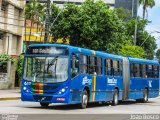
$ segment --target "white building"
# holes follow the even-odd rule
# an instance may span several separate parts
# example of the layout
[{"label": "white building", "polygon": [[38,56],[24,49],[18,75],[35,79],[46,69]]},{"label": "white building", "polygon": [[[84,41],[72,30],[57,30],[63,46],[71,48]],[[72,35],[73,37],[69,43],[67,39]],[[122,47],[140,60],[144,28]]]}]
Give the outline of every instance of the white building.
[{"label": "white building", "polygon": [[[21,52],[22,50],[22,42],[23,44],[22,36],[24,27],[23,10],[25,3],[25,1],[23,0],[0,0],[0,54],[4,53],[10,55],[16,59]],[[8,63],[7,66],[7,70],[3,70],[3,64],[0,64],[0,89],[5,89],[12,88],[14,87],[15,79],[15,68],[10,65],[12,64]]]}]

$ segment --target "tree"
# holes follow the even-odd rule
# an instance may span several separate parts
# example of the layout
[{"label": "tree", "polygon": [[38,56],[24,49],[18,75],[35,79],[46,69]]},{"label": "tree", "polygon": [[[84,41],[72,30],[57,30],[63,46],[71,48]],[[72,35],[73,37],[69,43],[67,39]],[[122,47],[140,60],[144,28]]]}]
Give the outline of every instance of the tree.
[{"label": "tree", "polygon": [[147,9],[148,7],[153,8],[151,7],[155,6],[155,1],[153,0],[139,0],[139,3],[143,5],[143,19],[145,19],[145,15],[147,11],[148,13]]},{"label": "tree", "polygon": [[[138,25],[137,32],[136,45],[142,47],[145,51],[146,55],[145,58],[149,59],[153,59],[155,52],[154,52],[157,46],[156,43],[156,39],[152,36],[145,30],[145,26],[147,25],[148,21],[146,20],[140,20],[140,18],[137,18],[137,27]],[[130,36],[132,36],[134,36],[135,28],[135,24],[136,20],[134,19],[133,19],[129,20],[129,21],[125,23],[125,28],[128,30],[126,30]],[[132,38],[132,43],[133,45],[134,41],[133,37]]]},{"label": "tree", "polygon": [[[88,48],[92,49],[97,50],[105,51],[111,53],[118,53],[122,46],[128,39],[129,41],[129,37],[127,34],[122,22],[118,17],[115,11],[110,9],[109,8],[104,2],[100,1],[87,0],[80,6],[78,6],[74,4],[66,4],[62,10],[61,13],[57,19],[57,20],[53,25],[51,29],[51,33],[55,40],[58,38],[69,38],[70,40],[70,44],[76,46]],[[51,23],[55,20],[53,19],[52,18]],[[52,13],[54,12],[55,13],[53,10]]]},{"label": "tree", "polygon": [[43,26],[42,23],[43,25],[45,11],[44,10],[45,6],[41,4],[38,2],[36,1],[38,0],[32,0],[31,2],[26,4],[25,9],[25,18],[31,20],[30,32],[29,39],[30,40],[31,33],[33,25],[34,24],[38,25],[37,26],[37,30],[38,30],[38,26],[40,25]]},{"label": "tree", "polygon": [[131,44],[127,44],[123,46],[120,51],[120,55],[127,56],[129,56],[139,58],[144,58],[145,54],[145,52],[143,48],[139,46],[134,46]]},{"label": "tree", "polygon": [[158,49],[156,53],[156,56],[160,63],[160,49]]},{"label": "tree", "polygon": [[115,8],[115,10],[118,16],[121,20],[125,21],[131,17],[131,14],[129,10],[127,9],[122,8],[124,7],[118,7],[120,8]]}]

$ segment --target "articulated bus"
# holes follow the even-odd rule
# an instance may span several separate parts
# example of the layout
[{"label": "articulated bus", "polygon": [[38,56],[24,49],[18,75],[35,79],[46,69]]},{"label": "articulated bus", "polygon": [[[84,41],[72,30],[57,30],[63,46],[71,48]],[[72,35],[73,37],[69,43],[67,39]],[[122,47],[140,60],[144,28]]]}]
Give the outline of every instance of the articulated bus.
[{"label": "articulated bus", "polygon": [[129,57],[125,57],[87,49],[61,44],[33,44],[28,47],[24,55],[25,56],[21,92],[21,97],[22,101],[26,101],[39,102],[41,106],[46,107],[52,103],[79,104],[81,108],[86,108],[88,103],[95,102],[105,102],[110,101],[113,105],[117,105],[119,101],[123,100],[132,99],[143,102],[147,102],[149,98],[153,98],[159,96],[159,63],[155,61],[149,60],[140,59]]}]

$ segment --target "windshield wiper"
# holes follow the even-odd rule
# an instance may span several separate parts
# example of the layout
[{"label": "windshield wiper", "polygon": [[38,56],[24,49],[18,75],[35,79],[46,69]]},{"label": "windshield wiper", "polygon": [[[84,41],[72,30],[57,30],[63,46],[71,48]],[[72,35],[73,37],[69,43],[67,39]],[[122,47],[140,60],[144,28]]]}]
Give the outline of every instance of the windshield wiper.
[{"label": "windshield wiper", "polygon": [[48,62],[47,71],[48,71],[51,66],[54,65],[55,61],[57,61],[58,56],[57,56],[53,59],[52,60],[49,65],[49,63]]}]

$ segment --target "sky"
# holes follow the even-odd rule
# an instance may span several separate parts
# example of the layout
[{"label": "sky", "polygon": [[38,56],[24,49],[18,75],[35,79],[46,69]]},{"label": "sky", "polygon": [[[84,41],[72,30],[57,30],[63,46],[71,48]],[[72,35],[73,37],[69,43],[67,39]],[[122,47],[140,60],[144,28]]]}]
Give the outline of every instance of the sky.
[{"label": "sky", "polygon": [[[155,0],[155,4],[156,4],[153,8],[149,8],[147,9],[148,11],[148,20],[151,21],[146,27],[146,29],[151,35],[155,36],[157,45],[157,49],[160,49],[160,0]],[[138,15],[142,17],[143,11],[142,7],[141,5],[138,11]],[[157,31],[159,32],[156,32]]]}]

